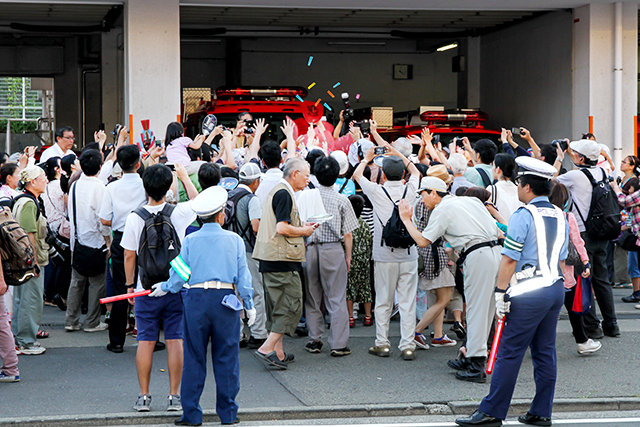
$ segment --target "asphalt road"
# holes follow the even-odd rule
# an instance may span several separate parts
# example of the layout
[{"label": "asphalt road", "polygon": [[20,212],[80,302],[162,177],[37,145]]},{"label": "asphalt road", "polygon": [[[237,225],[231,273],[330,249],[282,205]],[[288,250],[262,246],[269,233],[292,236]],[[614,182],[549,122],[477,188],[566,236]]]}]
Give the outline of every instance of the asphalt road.
[{"label": "asphalt road", "polygon": [[[350,346],[354,353],[349,357],[331,358],[326,350],[317,355],[303,351],[306,339],[287,338],[284,349],[295,353],[296,360],[287,371],[269,371],[249,350],[241,349],[241,389],[238,399],[241,409],[287,410],[291,408],[338,407],[346,405],[361,405],[420,403],[446,403],[452,401],[477,402],[488,393],[489,384],[474,384],[457,381],[446,365],[447,360],[456,356],[456,347],[419,350],[415,361],[403,361],[396,347],[391,358],[378,358],[367,354],[368,347],[374,344],[375,327],[366,328],[359,325],[351,331]],[[44,327],[51,332],[51,338],[41,341],[48,351],[42,356],[20,356],[21,383],[0,384],[0,420],[15,417],[73,415],[100,415],[131,413],[138,390],[135,362],[135,341],[129,337],[123,354],[114,354],[106,351],[107,333],[64,332],[63,313],[56,308],[45,306]],[[640,352],[636,349],[640,338],[640,310],[635,310],[632,304],[616,302],[622,333],[620,338],[604,338],[602,351],[586,357],[578,356],[568,320],[560,320],[557,339],[559,372],[555,399],[567,398],[640,397]],[[164,412],[168,386],[166,351],[155,353],[151,382],[152,412]],[[528,399],[533,398],[534,388],[531,360],[526,356],[513,398]],[[204,410],[215,410],[215,386],[210,363],[209,375],[201,403]],[[398,322],[392,322],[390,337],[395,346],[399,340]],[[616,300],[630,292],[625,289],[615,290]]]}]

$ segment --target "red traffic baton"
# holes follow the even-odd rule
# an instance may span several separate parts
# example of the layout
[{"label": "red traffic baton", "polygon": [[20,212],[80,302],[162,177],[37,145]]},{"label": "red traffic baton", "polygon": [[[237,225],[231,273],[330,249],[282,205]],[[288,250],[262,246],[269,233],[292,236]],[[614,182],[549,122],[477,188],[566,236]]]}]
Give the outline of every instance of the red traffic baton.
[{"label": "red traffic baton", "polygon": [[493,370],[495,363],[500,341],[504,325],[504,318],[498,320],[495,332],[490,355],[489,358],[486,371],[487,374],[491,374]]},{"label": "red traffic baton", "polygon": [[151,292],[151,290],[146,290],[142,291],[131,293],[122,294],[111,297],[103,298],[99,300],[100,304],[105,304],[123,300],[137,297],[149,295]]}]

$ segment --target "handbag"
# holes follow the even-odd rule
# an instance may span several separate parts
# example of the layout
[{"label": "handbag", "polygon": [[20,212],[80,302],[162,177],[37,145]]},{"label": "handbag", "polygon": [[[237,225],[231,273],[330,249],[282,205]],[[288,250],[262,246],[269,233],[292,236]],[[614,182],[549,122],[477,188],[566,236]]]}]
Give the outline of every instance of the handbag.
[{"label": "handbag", "polygon": [[590,312],[591,306],[591,293],[592,295],[591,278],[589,277],[585,278],[580,275],[577,279],[577,283],[575,287],[575,291],[573,303],[572,307],[572,311],[577,315],[583,316]]},{"label": "handbag", "polygon": [[99,248],[95,248],[83,245],[78,241],[76,201],[76,189],[77,183],[74,183],[72,193],[73,214],[74,232],[74,246],[72,258],[72,267],[81,275],[85,277],[93,277],[106,273],[106,262],[107,248],[106,244]]},{"label": "handbag", "polygon": [[568,246],[568,255],[565,261],[565,265],[576,266],[583,265],[581,258],[575,246],[571,240],[572,239],[569,239]]},{"label": "handbag", "polygon": [[628,229],[623,231],[619,237],[615,240],[616,244],[627,251],[636,252],[640,251],[640,247],[636,244],[638,237],[632,233],[630,229]]}]

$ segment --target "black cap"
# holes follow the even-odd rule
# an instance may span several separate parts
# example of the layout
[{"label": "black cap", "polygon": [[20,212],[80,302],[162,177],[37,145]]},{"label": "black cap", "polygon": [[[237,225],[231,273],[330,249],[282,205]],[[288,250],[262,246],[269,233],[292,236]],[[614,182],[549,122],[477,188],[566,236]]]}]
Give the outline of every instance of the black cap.
[{"label": "black cap", "polygon": [[398,181],[402,179],[405,171],[405,167],[403,161],[400,157],[396,156],[389,156],[384,158],[382,168],[387,180],[392,181]]}]

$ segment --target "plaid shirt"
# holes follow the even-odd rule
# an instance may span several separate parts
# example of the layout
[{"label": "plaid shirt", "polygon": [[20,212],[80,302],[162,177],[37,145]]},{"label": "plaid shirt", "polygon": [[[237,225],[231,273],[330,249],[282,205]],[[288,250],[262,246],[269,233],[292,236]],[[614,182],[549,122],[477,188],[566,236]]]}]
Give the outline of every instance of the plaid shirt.
[{"label": "plaid shirt", "polygon": [[[629,195],[626,195],[622,193],[617,194],[619,205],[628,210],[631,221],[631,231],[636,237],[640,236],[640,191],[637,191]],[[640,244],[640,238],[638,238],[637,244]]]},{"label": "plaid shirt", "polygon": [[[420,272],[420,276],[428,280],[434,280],[444,268],[448,266],[449,258],[441,242],[437,245],[437,254],[439,261],[439,267],[436,272],[433,250],[433,244],[427,246],[423,248],[418,247],[418,251],[424,262],[424,270]],[[414,219],[416,224],[416,228],[421,232],[426,228],[430,212],[420,199],[415,205],[414,212],[415,210]]]},{"label": "plaid shirt", "polygon": [[309,243],[329,243],[340,242],[344,240],[344,235],[349,233],[358,228],[359,224],[352,207],[347,197],[339,193],[332,187],[326,187],[321,185],[318,189],[320,193],[323,204],[327,213],[333,214],[333,218],[318,227],[309,239]]}]

